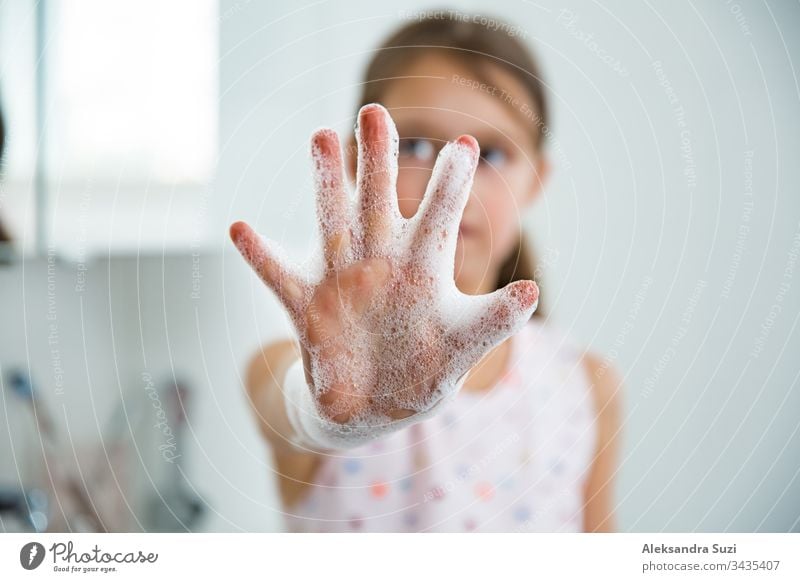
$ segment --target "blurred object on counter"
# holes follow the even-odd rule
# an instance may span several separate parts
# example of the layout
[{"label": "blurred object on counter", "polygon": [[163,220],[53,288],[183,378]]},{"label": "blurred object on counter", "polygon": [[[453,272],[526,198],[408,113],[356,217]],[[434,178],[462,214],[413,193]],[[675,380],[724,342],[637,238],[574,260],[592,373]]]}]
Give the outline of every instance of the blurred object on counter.
[{"label": "blurred object on counter", "polygon": [[7,533],[15,532],[19,533],[28,532],[40,533],[46,531],[48,524],[48,501],[47,494],[42,490],[35,488],[26,491],[22,489],[3,486],[0,489],[0,531]]},{"label": "blurred object on counter", "polygon": [[[48,525],[48,493],[36,485],[37,454],[40,447],[38,434],[28,416],[27,404],[3,391],[0,395],[3,405],[2,415],[5,435],[0,441],[0,532],[41,532],[46,530]],[[10,386],[14,376],[4,374],[0,365],[0,387]]]},{"label": "blurred object on counter", "polygon": [[39,434],[48,475],[55,491],[57,501],[67,522],[70,531],[89,532],[105,532],[105,528],[84,482],[80,482],[68,468],[65,459],[64,452],[60,450],[59,437],[56,432],[55,425],[46,406],[39,400],[29,374],[17,369],[9,373],[9,385],[13,393],[28,405],[33,415]]},{"label": "blurred object on counter", "polygon": [[[187,480],[182,463],[185,453],[186,412],[192,393],[185,382],[172,380],[159,387],[144,373],[144,388],[130,389],[122,397],[98,438],[88,442],[75,442],[58,427],[26,370],[18,368],[7,372],[3,385],[9,388],[12,398],[4,397],[7,415],[11,410],[14,422],[9,425],[10,451],[2,460],[5,474],[16,474],[14,481],[0,482],[0,529],[7,531],[129,532],[134,531],[175,532],[194,531],[205,513],[206,505]],[[70,419],[79,423],[89,419]]]},{"label": "blurred object on counter", "polygon": [[164,442],[158,446],[162,456],[156,491],[151,496],[147,508],[148,531],[159,532],[192,532],[205,513],[205,504],[187,482],[180,460],[184,455],[185,433],[187,422],[187,411],[191,397],[191,392],[186,383],[180,380],[165,384],[159,391],[158,401],[164,403],[163,420],[154,427],[159,429]]}]

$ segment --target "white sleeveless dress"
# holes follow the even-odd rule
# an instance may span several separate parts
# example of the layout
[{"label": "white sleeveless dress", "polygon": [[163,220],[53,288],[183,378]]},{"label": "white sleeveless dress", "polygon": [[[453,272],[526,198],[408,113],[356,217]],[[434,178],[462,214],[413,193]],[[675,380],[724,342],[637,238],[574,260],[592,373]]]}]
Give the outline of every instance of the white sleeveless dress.
[{"label": "white sleeveless dress", "polygon": [[288,532],[582,532],[584,496],[582,490],[596,451],[596,414],[590,383],[582,358],[584,351],[566,335],[534,318],[511,339],[511,359],[504,377],[488,391],[474,392],[461,391],[438,415],[356,449],[326,456],[300,501],[283,509]]}]

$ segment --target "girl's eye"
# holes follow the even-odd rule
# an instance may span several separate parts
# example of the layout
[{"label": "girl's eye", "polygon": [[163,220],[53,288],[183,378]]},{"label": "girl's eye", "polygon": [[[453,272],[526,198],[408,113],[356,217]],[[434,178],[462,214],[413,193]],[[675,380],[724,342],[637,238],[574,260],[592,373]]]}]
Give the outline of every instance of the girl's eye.
[{"label": "girl's eye", "polygon": [[414,158],[420,160],[429,160],[433,158],[435,150],[434,145],[429,140],[418,138],[402,138],[399,143],[399,155],[408,158]]},{"label": "girl's eye", "polygon": [[480,163],[487,163],[495,167],[501,167],[507,160],[507,155],[503,150],[498,148],[489,147],[487,148],[481,148]]}]

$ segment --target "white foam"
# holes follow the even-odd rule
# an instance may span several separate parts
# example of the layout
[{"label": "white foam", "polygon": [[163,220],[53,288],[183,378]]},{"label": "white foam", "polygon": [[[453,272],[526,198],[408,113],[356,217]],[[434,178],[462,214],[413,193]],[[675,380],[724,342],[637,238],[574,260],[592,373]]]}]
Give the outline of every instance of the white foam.
[{"label": "white foam", "polygon": [[[347,296],[338,308],[341,331],[317,346],[309,344],[307,331],[298,329],[301,341],[310,353],[314,409],[307,406],[300,411],[301,421],[315,438],[335,447],[352,447],[431,416],[455,395],[466,373],[485,353],[521,328],[535,307],[525,306],[525,288],[521,296],[500,309],[492,304],[497,295],[473,296],[460,294],[453,279],[458,227],[471,186],[476,154],[470,146],[455,142],[445,145],[437,159],[430,186],[418,213],[408,221],[396,212],[389,217],[392,235],[377,255],[367,255],[359,220],[349,224],[353,239],[344,267],[365,259],[380,257],[387,260],[392,268],[386,284],[377,291],[365,312],[358,316],[347,306]],[[397,132],[386,110],[393,152],[388,159],[390,177],[397,176]],[[341,229],[340,218],[323,202],[319,219],[324,226]],[[333,178],[328,168],[315,164],[315,182],[323,191]],[[349,394],[328,407],[317,401],[335,386]],[[415,415],[396,421],[390,414],[397,410],[413,410]],[[350,415],[344,423],[332,421],[338,414]],[[366,155],[359,143],[361,174]],[[355,216],[355,205],[351,198],[349,218]],[[389,192],[394,209],[397,193]],[[329,356],[331,345],[336,348],[334,357]],[[435,194],[438,204],[430,205]],[[356,185],[363,187],[362,175]]]}]

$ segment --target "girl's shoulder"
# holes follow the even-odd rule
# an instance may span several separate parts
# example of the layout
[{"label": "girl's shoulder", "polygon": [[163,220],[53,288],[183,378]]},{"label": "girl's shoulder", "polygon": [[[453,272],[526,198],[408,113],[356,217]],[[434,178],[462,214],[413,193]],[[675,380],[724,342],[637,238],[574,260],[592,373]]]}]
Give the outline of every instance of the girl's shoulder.
[{"label": "girl's shoulder", "polygon": [[520,343],[524,349],[529,350],[529,355],[543,356],[549,360],[555,359],[562,362],[580,360],[584,359],[589,353],[585,345],[574,337],[570,332],[552,321],[534,317],[520,331]]},{"label": "girl's shoulder", "polygon": [[[547,370],[544,375],[550,377],[554,374],[564,379],[570,378],[572,384],[580,387],[582,392],[588,392],[601,421],[610,427],[618,422],[622,405],[623,383],[622,377],[616,368],[612,358],[604,356],[576,339],[569,331],[552,322],[533,319],[522,329],[520,347],[540,362],[539,368]],[[524,352],[520,357],[524,361],[525,357]],[[578,368],[581,372],[576,374]]]}]

